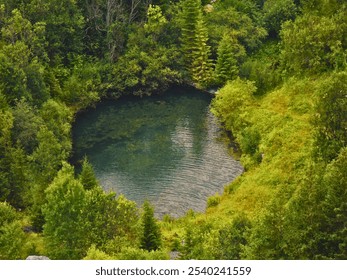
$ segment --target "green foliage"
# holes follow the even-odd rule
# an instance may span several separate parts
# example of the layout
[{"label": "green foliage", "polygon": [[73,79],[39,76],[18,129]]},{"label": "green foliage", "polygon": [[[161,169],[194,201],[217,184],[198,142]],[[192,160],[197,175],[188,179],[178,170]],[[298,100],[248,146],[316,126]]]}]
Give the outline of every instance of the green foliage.
[{"label": "green foliage", "polygon": [[249,126],[250,127],[247,127],[243,130],[237,135],[237,140],[241,149],[242,153],[241,160],[243,164],[243,165],[246,170],[255,165],[256,165],[261,162],[262,158],[262,155],[259,150],[260,140],[261,142],[261,137],[258,131],[253,127]]},{"label": "green foliage", "polygon": [[22,230],[20,222],[17,219],[17,214],[13,208],[8,203],[4,202],[0,202],[0,260],[11,260],[20,259],[24,257],[25,251],[25,246],[26,238],[25,234]]},{"label": "green foliage", "polygon": [[13,115],[9,111],[1,112],[0,110],[0,201],[7,201],[17,208],[21,208],[25,207],[24,202],[27,189],[28,179],[27,175],[28,171],[28,163],[23,150],[19,147],[13,147],[12,142]]},{"label": "green foliage", "polygon": [[32,103],[37,105],[42,103],[49,98],[49,93],[44,80],[44,74],[45,70],[43,65],[39,59],[45,62],[46,58],[46,54],[43,47],[44,41],[44,33],[45,31],[44,24],[40,22],[33,24],[27,19],[23,17],[19,10],[16,9],[12,11],[11,17],[5,18],[4,26],[1,29],[1,35],[3,42],[0,46],[0,67],[1,71],[0,78],[0,87],[6,94],[8,103],[12,104],[23,97]]},{"label": "green foliage", "polygon": [[98,249],[97,249],[95,245],[93,245],[88,249],[87,254],[83,259],[86,260],[110,260],[114,259],[113,257]]},{"label": "green foliage", "polygon": [[121,251],[123,247],[137,244],[139,236],[139,223],[138,210],[135,203],[126,199],[123,195],[115,197],[115,193],[105,194],[101,188],[97,187],[90,190],[86,191],[86,201],[84,213],[86,213],[84,217],[83,217],[87,233],[85,239],[88,244],[95,244],[100,249],[109,255],[113,255]]},{"label": "green foliage", "polygon": [[140,244],[141,249],[144,249],[148,251],[154,251],[158,250],[161,246],[162,243],[161,238],[161,234],[160,229],[154,217],[154,210],[150,203],[146,200],[143,205],[142,226],[143,229],[141,239],[141,246]]},{"label": "green foliage", "polygon": [[163,26],[167,24],[167,20],[166,19],[163,15],[160,6],[150,4],[147,13],[147,18],[148,18],[147,22],[144,26],[145,31],[149,33],[155,34],[159,34],[162,30]]},{"label": "green foliage", "polygon": [[288,259],[288,256],[285,251],[286,245],[285,233],[290,233],[285,231],[284,221],[285,209],[284,205],[288,199],[288,190],[280,190],[269,204],[258,217],[258,218],[253,224],[253,229],[246,239],[247,244],[243,250],[242,254],[242,258],[251,259]]},{"label": "green foliage", "polygon": [[[178,83],[181,79],[180,73],[175,69],[176,59],[178,60],[178,53],[175,48],[170,48],[158,45],[154,46],[152,40],[148,37],[140,37],[144,40],[141,42],[136,41],[135,45],[129,45],[129,51],[119,60],[117,64],[113,65],[110,72],[109,85],[109,92],[111,96],[118,96],[126,94],[132,94],[142,96],[147,95],[168,89],[171,84]],[[138,37],[142,36],[138,33]]]},{"label": "green foliage", "polygon": [[43,125],[43,121],[38,115],[36,109],[31,106],[25,99],[21,99],[21,100],[17,102],[15,107],[13,108],[12,112],[14,119],[12,134],[13,140],[14,142],[19,144],[27,153],[31,153],[38,145],[37,136],[38,131],[40,126]]},{"label": "green foliage", "polygon": [[43,2],[39,0],[34,0],[23,4],[21,7],[22,11],[26,14],[29,20],[36,23],[41,22],[45,22],[45,41],[47,45],[45,48],[49,58],[51,65],[58,65],[62,62],[65,63],[69,63],[69,56],[82,50],[82,38],[84,22],[83,16],[75,0],[64,0],[57,2],[53,0],[46,0]]},{"label": "green foliage", "polygon": [[2,112],[1,110],[0,115],[0,197],[1,201],[6,201],[11,191],[9,184],[9,180],[8,175],[10,162],[8,154],[11,147],[11,131],[13,124],[13,118],[12,114],[8,111]]},{"label": "green foliage", "polygon": [[25,234],[22,230],[21,226],[19,222],[13,222],[8,224],[3,225],[0,229],[0,259],[7,260],[15,260],[24,258],[26,253],[23,247],[25,243],[26,238]]},{"label": "green foliage", "polygon": [[279,66],[280,62],[280,51],[277,41],[272,41],[274,42],[269,41],[263,45],[261,49],[253,56],[247,58],[245,62],[241,65],[240,70],[240,76],[249,80],[254,81],[257,88],[256,95],[261,95],[275,88],[282,80],[281,74]]},{"label": "green foliage", "polygon": [[94,173],[93,167],[92,166],[88,161],[87,157],[85,157],[82,164],[82,168],[81,172],[79,176],[79,179],[83,186],[86,190],[90,190],[91,189],[98,186],[98,183]]},{"label": "green foliage", "polygon": [[194,221],[187,221],[184,228],[184,234],[181,248],[179,249],[180,253],[180,259],[213,259],[213,255],[215,252],[216,247],[215,236],[216,233],[210,221],[201,221],[197,222],[193,220]]},{"label": "green foliage", "polygon": [[42,212],[42,206],[45,202],[45,190],[52,181],[60,168],[63,160],[65,160],[67,155],[59,141],[54,135],[52,131],[49,130],[43,125],[38,132],[37,139],[39,144],[32,154],[29,156],[30,168],[31,172],[29,177],[34,183],[30,191],[31,193],[31,201],[32,205],[31,210],[33,218],[33,224],[36,230],[41,230],[44,223]]},{"label": "green foliage", "polygon": [[326,166],[318,164],[311,169],[311,177],[296,194],[290,201],[287,213],[284,217],[285,223],[285,233],[284,238],[288,245],[285,247],[288,258],[299,259],[346,259],[346,222],[347,218],[346,197],[346,148],[343,148],[335,160],[334,160]]},{"label": "green foliage", "polygon": [[347,87],[346,83],[347,77],[347,72],[342,72],[334,73],[320,85],[318,99],[316,106],[317,115],[314,121],[316,129],[316,149],[318,156],[321,156],[324,160],[329,161],[335,158],[339,152],[341,148],[347,145],[347,132],[346,128],[347,126]]},{"label": "green foliage", "polygon": [[197,87],[201,87],[203,88],[208,86],[212,77],[212,63],[210,59],[210,47],[207,42],[208,38],[207,30],[205,24],[202,13],[201,4],[201,0],[182,0],[181,3],[180,21],[181,29],[181,50],[184,56],[186,69],[187,69],[193,81]]},{"label": "green foliage", "polygon": [[74,66],[70,76],[65,80],[63,84],[62,91],[59,96],[61,100],[71,107],[76,108],[76,110],[80,110],[88,107],[94,104],[99,101],[104,92],[104,90],[101,85],[101,75],[100,77],[101,66],[97,63],[89,61],[82,57],[77,57],[74,62]]},{"label": "green foliage", "polygon": [[251,224],[247,217],[243,215],[239,215],[233,219],[232,223],[224,226],[223,228],[219,230],[218,235],[218,243],[214,257],[216,259],[233,260],[237,260],[241,259],[241,255],[243,248],[247,242],[246,236],[251,227]]},{"label": "green foliage", "polygon": [[[45,253],[55,259],[168,259],[167,248],[181,251],[181,258],[194,259],[346,259],[347,182],[346,87],[347,27],[346,4],[341,0],[227,0],[214,2],[195,0],[170,1],[166,0],[144,1],[0,0],[0,259],[23,259],[30,253]],[[145,205],[141,220],[135,203],[113,193],[105,194],[98,184],[90,164],[85,159],[80,176],[76,179],[73,168],[65,163],[72,151],[71,128],[74,113],[93,105],[105,96],[114,97],[130,94],[142,96],[160,92],[183,81],[197,87],[222,86],[212,103],[212,111],[233,135],[242,151],[241,159],[246,171],[222,195],[209,198],[207,215],[200,215],[191,211],[180,220],[165,218],[160,230],[150,205]],[[32,227],[43,234],[23,233],[23,225]],[[215,70],[211,59],[216,61]]]},{"label": "green foliage", "polygon": [[74,178],[74,172],[71,166],[64,164],[62,169],[46,191],[46,196],[47,202],[43,207],[43,212],[45,219],[45,223],[43,232],[47,243],[47,252],[49,257],[53,259],[80,259],[89,246],[87,246],[85,238],[86,235],[83,217],[85,194],[83,187],[79,181]]},{"label": "green foliage", "polygon": [[253,94],[256,90],[256,88],[252,82],[248,81],[244,81],[239,78],[235,80],[226,84],[226,86],[219,90],[216,96],[212,102],[212,106],[211,111],[224,123],[226,128],[236,134],[238,130],[246,125],[248,116],[242,113],[252,104],[253,100]]},{"label": "green foliage", "polygon": [[2,227],[6,223],[10,223],[16,220],[17,218],[17,214],[14,208],[6,202],[0,202],[0,226]]},{"label": "green foliage", "polygon": [[239,63],[245,55],[245,50],[243,46],[241,46],[233,36],[229,34],[225,34],[219,44],[217,52],[217,59],[215,69],[215,77],[217,85],[224,85],[228,80],[232,80],[237,77],[239,72],[238,65]]},{"label": "green foliage", "polygon": [[119,252],[121,248],[112,248],[111,244],[113,240],[120,246],[120,241],[122,238],[133,242],[137,240],[138,224],[138,219],[136,205],[122,197],[115,198],[115,194],[105,194],[100,187],[96,186],[86,191],[80,181],[74,178],[74,171],[72,167],[65,162],[62,168],[57,175],[46,191],[46,202],[42,207],[45,221],[43,233],[46,241],[47,253],[52,259],[79,259],[87,254],[87,251],[94,243],[95,249],[104,251],[107,254],[113,254]]},{"label": "green foliage", "polygon": [[305,14],[299,17],[293,22],[286,22],[283,26],[281,33],[282,43],[282,54],[281,62],[286,74],[291,74],[300,75],[305,73],[310,74],[315,74],[334,69],[343,69],[346,65],[346,50],[347,46],[346,35],[347,34],[346,13],[342,11],[330,17],[318,16],[317,15]]},{"label": "green foliage", "polygon": [[322,205],[324,215],[322,231],[323,231],[323,242],[321,250],[317,258],[340,259],[345,260],[347,257],[347,236],[346,232],[347,226],[347,149],[345,146],[340,152],[337,158],[327,166],[323,180],[323,184],[327,187],[326,195]]},{"label": "green foliage", "polygon": [[278,36],[281,29],[281,24],[288,20],[293,20],[295,17],[297,12],[297,8],[293,0],[266,0],[263,7],[263,11],[265,24],[267,28],[269,35],[274,37]]},{"label": "green foliage", "polygon": [[37,177],[36,182],[42,182],[42,184],[47,184],[52,181],[55,176],[61,165],[61,161],[65,159],[66,156],[63,151],[62,146],[52,132],[45,127],[41,127],[38,132],[37,137],[39,144],[30,157],[32,163],[33,177]]},{"label": "green foliage", "polygon": [[[259,47],[262,40],[266,37],[267,33],[265,29],[258,23],[257,16],[252,19],[252,15],[244,12],[244,9],[237,10],[233,4],[228,1],[219,1],[214,5],[214,9],[206,15],[206,20],[210,42],[213,54],[215,53],[219,44],[225,34],[230,34],[237,40],[238,44],[243,46],[243,48],[249,52],[253,51]],[[257,8],[253,6],[251,9],[255,16],[257,13]]]},{"label": "green foliage", "polygon": [[219,194],[218,193],[213,196],[210,196],[207,201],[207,208],[213,207],[217,206],[220,202],[221,198]]},{"label": "green foliage", "polygon": [[67,107],[64,103],[50,99],[42,105],[41,109],[40,114],[45,123],[48,130],[52,132],[55,137],[59,142],[62,148],[62,152],[61,158],[66,159],[70,153],[72,147],[70,138],[71,128],[72,114],[71,109]]},{"label": "green foliage", "polygon": [[147,250],[130,247],[131,248],[124,248],[121,253],[117,255],[117,258],[123,260],[168,260],[169,258],[168,254],[164,251],[159,250],[151,251],[147,251]]}]

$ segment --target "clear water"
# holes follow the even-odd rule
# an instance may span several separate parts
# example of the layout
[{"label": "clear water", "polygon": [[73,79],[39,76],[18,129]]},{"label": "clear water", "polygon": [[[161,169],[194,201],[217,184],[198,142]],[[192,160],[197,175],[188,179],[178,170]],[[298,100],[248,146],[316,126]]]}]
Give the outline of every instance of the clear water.
[{"label": "clear water", "polygon": [[142,98],[125,98],[115,101],[107,101],[100,104],[94,109],[78,117],[73,128],[74,144],[74,161],[76,162],[86,155],[93,166],[99,182],[106,191],[111,190],[119,194],[124,194],[127,198],[136,201],[140,206],[146,198],[152,202],[158,217],[168,214],[174,217],[181,216],[190,209],[200,212],[205,210],[207,197],[217,192],[222,193],[224,185],[230,182],[243,171],[242,165],[229,155],[225,143],[220,141],[220,129],[215,119],[209,111],[210,96],[194,90],[181,90],[177,89],[160,96]]}]

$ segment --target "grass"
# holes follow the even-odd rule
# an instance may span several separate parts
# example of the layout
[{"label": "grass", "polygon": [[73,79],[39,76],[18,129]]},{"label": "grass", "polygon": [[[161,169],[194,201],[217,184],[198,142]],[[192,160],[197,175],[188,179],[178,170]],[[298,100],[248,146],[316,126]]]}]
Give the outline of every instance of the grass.
[{"label": "grass", "polygon": [[[203,214],[189,215],[173,221],[161,223],[165,244],[170,247],[175,242],[184,238],[185,228],[189,226],[198,226],[205,223],[210,223],[215,229],[231,222],[236,215],[243,213],[252,221],[256,221],[259,216],[266,208],[280,190],[285,190],[292,195],[306,177],[306,167],[310,165],[313,139],[313,128],[311,122],[314,116],[315,91],[318,85],[324,82],[325,77],[320,78],[290,79],[280,87],[260,97],[255,97],[256,101],[251,106],[246,108],[247,112],[242,112],[248,115],[250,126],[260,134],[260,141],[258,149],[262,156],[261,162],[257,164],[253,162],[242,175],[225,187],[225,191],[219,198],[218,203],[214,203]],[[244,164],[249,164],[249,157],[242,155],[240,160]]]}]

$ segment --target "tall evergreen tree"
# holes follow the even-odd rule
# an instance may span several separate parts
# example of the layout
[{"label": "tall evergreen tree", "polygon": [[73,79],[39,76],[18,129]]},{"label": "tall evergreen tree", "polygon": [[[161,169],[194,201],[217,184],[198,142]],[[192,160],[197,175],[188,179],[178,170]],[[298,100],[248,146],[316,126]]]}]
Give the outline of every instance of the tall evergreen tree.
[{"label": "tall evergreen tree", "polygon": [[181,24],[181,49],[183,53],[186,67],[194,83],[199,87],[205,87],[211,78],[211,74],[212,64],[209,58],[210,54],[210,47],[207,43],[208,39],[208,34],[205,26],[201,6],[201,0],[181,0],[181,12],[180,16]]},{"label": "tall evergreen tree", "polygon": [[150,251],[159,249],[161,245],[161,233],[158,225],[154,217],[154,210],[150,203],[146,200],[143,205],[143,214],[142,219],[143,233],[141,237],[141,243],[140,247],[143,249]]},{"label": "tall evergreen tree", "polygon": [[194,47],[192,51],[193,57],[191,68],[191,73],[193,81],[200,87],[204,87],[208,84],[211,79],[212,75],[212,63],[209,58],[210,54],[210,47],[207,43],[208,37],[207,30],[204,23],[203,19],[199,18],[196,25],[195,34],[195,38]]},{"label": "tall evergreen tree", "polygon": [[185,64],[188,69],[193,62],[193,56],[192,52],[194,48],[195,37],[196,25],[199,18],[201,18],[201,5],[200,0],[181,0],[181,12],[180,17],[181,23],[181,49],[184,55]]},{"label": "tall evergreen tree", "polygon": [[217,54],[218,55],[215,70],[215,77],[217,85],[222,85],[226,83],[226,81],[230,80],[236,77],[238,73],[237,61],[234,54],[232,43],[238,44],[236,42],[232,42],[232,37],[226,33],[223,37],[218,47]]},{"label": "tall evergreen tree", "polygon": [[96,178],[94,172],[92,165],[91,165],[86,157],[85,157],[82,164],[82,170],[79,177],[80,180],[85,189],[88,190],[98,186],[98,183]]}]

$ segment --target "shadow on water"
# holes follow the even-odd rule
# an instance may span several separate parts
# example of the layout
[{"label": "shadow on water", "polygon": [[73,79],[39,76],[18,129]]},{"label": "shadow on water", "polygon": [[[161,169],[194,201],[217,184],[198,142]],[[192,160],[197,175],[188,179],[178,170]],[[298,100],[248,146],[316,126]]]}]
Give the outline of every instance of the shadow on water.
[{"label": "shadow on water", "polygon": [[123,193],[127,198],[142,204],[145,199],[149,199],[156,207],[156,213],[159,218],[166,213],[176,217],[183,215],[187,210],[204,211],[207,197],[217,192],[221,192],[224,185],[231,181],[243,171],[242,166],[238,162],[228,155],[227,148],[222,142],[217,140],[220,134],[219,128],[214,118],[209,111],[211,97],[203,93],[193,90],[172,90],[161,96],[155,96],[143,98],[125,98],[115,101],[105,101],[99,104],[96,108],[78,116],[73,128],[74,152],[73,162],[77,162],[86,155],[93,166],[97,177],[104,190],[112,190],[119,194]]}]

